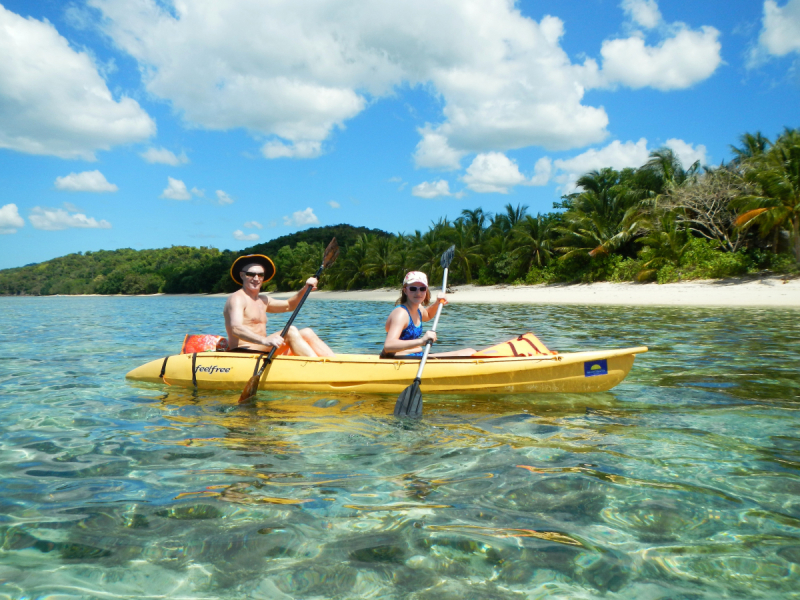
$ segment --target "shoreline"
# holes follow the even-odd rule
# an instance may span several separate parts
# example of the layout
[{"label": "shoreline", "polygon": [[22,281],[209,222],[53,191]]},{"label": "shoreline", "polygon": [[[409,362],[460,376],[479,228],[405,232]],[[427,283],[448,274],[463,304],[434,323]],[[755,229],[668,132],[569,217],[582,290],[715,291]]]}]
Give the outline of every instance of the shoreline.
[{"label": "shoreline", "polygon": [[[776,275],[716,280],[698,280],[666,284],[646,283],[617,283],[601,282],[586,284],[495,285],[489,286],[462,285],[452,286],[447,300],[454,304],[547,304],[580,305],[656,306],[800,308],[800,278],[789,279]],[[308,298],[317,301],[365,301],[393,303],[399,296],[399,289],[384,288],[375,290],[341,291],[320,290],[311,294]],[[110,296],[96,295],[43,296],[48,298],[59,297],[195,297],[222,298],[228,294],[159,294],[128,296],[122,295]],[[278,292],[270,295],[282,299],[291,297],[294,292]],[[39,296],[3,296],[8,297],[43,297]]]}]

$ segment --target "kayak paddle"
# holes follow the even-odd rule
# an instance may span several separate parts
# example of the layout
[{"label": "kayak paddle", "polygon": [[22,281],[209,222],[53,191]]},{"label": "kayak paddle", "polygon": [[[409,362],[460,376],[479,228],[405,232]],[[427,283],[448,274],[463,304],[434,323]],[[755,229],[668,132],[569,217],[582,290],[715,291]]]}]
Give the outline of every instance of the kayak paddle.
[{"label": "kayak paddle", "polygon": [[[421,377],[432,343],[429,339],[425,346],[418,371],[413,383],[402,391],[397,400],[394,410],[394,416],[421,417],[423,404],[422,396],[420,388]],[[446,294],[447,284],[448,268],[454,256],[455,246],[453,245],[445,251],[441,258],[441,265],[444,272],[443,276],[442,291]],[[439,303],[433,325],[431,330],[435,332],[443,308],[443,304]]]},{"label": "kayak paddle", "polygon": [[[267,366],[271,364],[272,360],[277,348],[273,347],[267,356],[258,372],[251,377],[245,386],[238,402],[240,404],[246,403],[257,394],[260,379]],[[323,269],[328,267],[337,259],[339,252],[339,248],[335,238],[335,236],[325,250],[323,256],[322,264],[313,276],[318,279]],[[281,333],[281,337],[285,337],[300,309],[303,305],[311,290],[311,286],[307,286],[303,296],[294,310],[283,329]]]}]

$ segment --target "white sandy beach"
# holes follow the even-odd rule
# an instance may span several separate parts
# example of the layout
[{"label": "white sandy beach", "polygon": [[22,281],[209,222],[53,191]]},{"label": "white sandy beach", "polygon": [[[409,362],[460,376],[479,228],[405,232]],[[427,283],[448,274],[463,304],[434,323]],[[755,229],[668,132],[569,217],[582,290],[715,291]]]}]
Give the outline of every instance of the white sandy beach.
[{"label": "white sandy beach", "polygon": [[[762,278],[694,281],[666,284],[607,283],[518,286],[486,286],[460,285],[452,287],[447,299],[453,303],[552,304],[589,305],[751,307],[800,308],[800,279],[784,279],[778,276],[766,276]],[[318,291],[311,294],[310,298],[317,301],[346,300],[393,302],[399,297],[399,290],[384,289],[361,291]],[[281,293],[274,296],[283,298],[292,295]]]},{"label": "white sandy beach", "polygon": [[[617,305],[626,306],[683,306],[800,308],[800,278],[784,278],[780,276],[769,275],[764,277],[717,280],[702,280],[667,284],[643,283],[546,284],[527,286],[497,285],[493,286],[459,285],[450,287],[448,298],[450,303],[503,304]],[[317,301],[359,301],[394,302],[399,296],[399,289],[384,288],[376,290],[338,291],[315,291],[308,299]],[[150,294],[146,297],[177,296],[226,297],[228,294]],[[269,294],[277,298],[290,298],[295,292],[281,292]]]}]

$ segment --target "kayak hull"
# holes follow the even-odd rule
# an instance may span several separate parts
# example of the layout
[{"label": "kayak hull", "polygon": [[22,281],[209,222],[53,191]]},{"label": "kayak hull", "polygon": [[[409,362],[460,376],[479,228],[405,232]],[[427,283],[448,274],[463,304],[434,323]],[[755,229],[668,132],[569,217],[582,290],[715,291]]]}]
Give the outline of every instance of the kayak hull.
[{"label": "kayak hull", "polygon": [[[569,353],[543,357],[461,358],[429,359],[425,367],[420,388],[423,393],[448,394],[542,393],[582,393],[606,391],[620,383],[630,371],[636,355],[647,351],[646,346],[615,350]],[[398,394],[414,380],[420,360],[398,358],[382,359],[376,356],[342,354],[328,358],[285,356],[276,357],[260,377],[259,391],[272,390],[339,393],[344,392]],[[125,377],[134,381],[158,383],[188,388],[241,391],[263,362],[263,356],[258,354],[223,352],[205,352],[196,354],[182,354],[154,360],[129,372]]]}]

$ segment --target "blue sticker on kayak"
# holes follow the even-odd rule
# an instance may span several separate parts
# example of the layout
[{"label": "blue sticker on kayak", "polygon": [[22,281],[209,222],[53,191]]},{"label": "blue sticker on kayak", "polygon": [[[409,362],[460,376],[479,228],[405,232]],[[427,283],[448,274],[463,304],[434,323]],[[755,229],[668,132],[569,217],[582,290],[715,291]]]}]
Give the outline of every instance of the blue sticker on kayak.
[{"label": "blue sticker on kayak", "polygon": [[600,360],[584,362],[584,369],[585,377],[589,377],[593,376],[604,375],[608,373],[607,359]]}]

